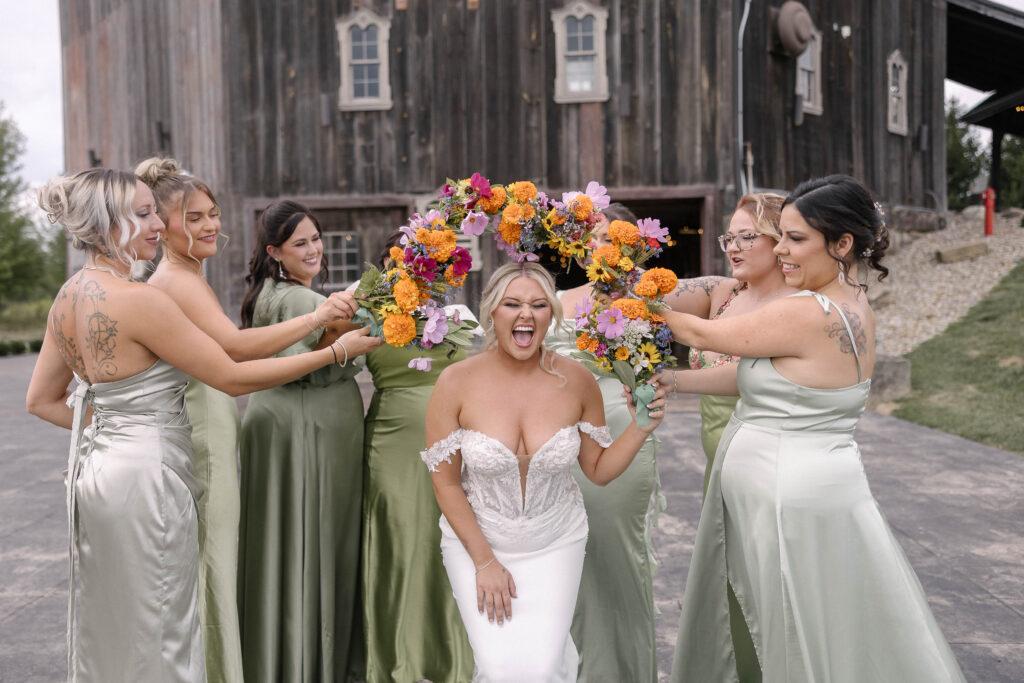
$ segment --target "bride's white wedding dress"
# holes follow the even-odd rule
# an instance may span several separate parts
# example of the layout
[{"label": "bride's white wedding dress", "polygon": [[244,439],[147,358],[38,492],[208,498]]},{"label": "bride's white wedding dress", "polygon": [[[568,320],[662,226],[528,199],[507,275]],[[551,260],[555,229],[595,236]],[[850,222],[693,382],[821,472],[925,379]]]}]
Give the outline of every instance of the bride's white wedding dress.
[{"label": "bride's white wedding dress", "polygon": [[569,633],[578,591],[588,531],[587,517],[580,492],[571,471],[578,457],[582,431],[605,449],[612,441],[607,427],[581,422],[560,429],[531,456],[524,488],[520,480],[519,459],[507,446],[488,435],[468,429],[458,429],[423,452],[421,456],[431,471],[459,450],[463,459],[462,485],[479,526],[497,558],[514,578],[518,597],[512,600],[512,618],[499,626],[477,610],[476,567],[447,520],[441,517],[443,559],[477,664],[473,681],[548,682],[559,683],[577,681],[578,655]]}]

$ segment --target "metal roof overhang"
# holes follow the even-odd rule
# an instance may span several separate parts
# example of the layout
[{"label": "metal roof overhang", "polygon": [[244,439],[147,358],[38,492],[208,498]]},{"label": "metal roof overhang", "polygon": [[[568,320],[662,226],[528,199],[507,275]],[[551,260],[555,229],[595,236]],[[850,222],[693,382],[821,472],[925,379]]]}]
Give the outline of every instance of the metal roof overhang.
[{"label": "metal roof overhang", "polygon": [[998,91],[1000,95],[1024,86],[1024,13],[986,0],[947,0],[947,78],[980,91]]}]

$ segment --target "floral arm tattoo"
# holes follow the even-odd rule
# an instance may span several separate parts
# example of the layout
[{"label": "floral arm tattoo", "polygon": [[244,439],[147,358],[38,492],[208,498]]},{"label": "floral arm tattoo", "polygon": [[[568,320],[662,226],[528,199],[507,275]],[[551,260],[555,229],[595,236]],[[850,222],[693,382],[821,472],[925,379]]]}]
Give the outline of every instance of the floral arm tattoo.
[{"label": "floral arm tattoo", "polygon": [[857,353],[863,353],[866,349],[866,336],[862,325],[859,316],[850,309],[848,305],[843,304],[841,307],[846,316],[853,334],[853,341],[845,324],[840,320],[833,323],[825,328],[829,337],[837,339],[842,353],[853,354],[854,350],[853,342],[856,344]]},{"label": "floral arm tattoo", "polygon": [[114,352],[116,347],[117,327],[117,321],[113,320],[100,310],[99,304],[105,301],[106,292],[97,281],[89,281],[83,289],[83,296],[92,303],[93,309],[87,320],[88,329],[86,341],[99,374],[110,377],[117,373],[117,367],[114,361]]},{"label": "floral arm tattoo", "polygon": [[708,297],[711,293],[724,278],[720,276],[704,276],[702,277],[684,279],[680,279],[677,286],[672,295],[677,296],[698,291],[703,290]]}]

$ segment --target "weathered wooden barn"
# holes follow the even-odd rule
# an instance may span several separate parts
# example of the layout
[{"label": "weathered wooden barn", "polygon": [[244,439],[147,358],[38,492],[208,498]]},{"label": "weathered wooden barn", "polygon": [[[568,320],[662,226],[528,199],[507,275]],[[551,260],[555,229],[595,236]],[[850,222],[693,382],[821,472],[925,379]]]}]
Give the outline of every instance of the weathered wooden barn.
[{"label": "weathered wooden barn", "polygon": [[[841,171],[859,177],[887,204],[941,214],[945,206],[943,83],[946,66],[946,2],[942,0],[804,0],[534,0],[133,0],[61,0],[67,166],[71,171],[97,164],[128,168],[150,154],[172,155],[215,189],[231,239],[207,273],[229,313],[237,311],[258,210],[277,197],[297,198],[317,208],[325,229],[332,288],[352,281],[379,252],[385,236],[436,193],[446,176],[463,177],[477,170],[495,181],[532,180],[549,191],[581,188],[594,178],[608,187],[613,198],[670,225],[678,244],[663,260],[683,276],[722,269],[716,242],[735,201],[747,189],[788,189],[809,177]],[[500,258],[485,235],[478,248],[479,264],[489,271]],[[482,277],[466,291],[471,302]]]}]

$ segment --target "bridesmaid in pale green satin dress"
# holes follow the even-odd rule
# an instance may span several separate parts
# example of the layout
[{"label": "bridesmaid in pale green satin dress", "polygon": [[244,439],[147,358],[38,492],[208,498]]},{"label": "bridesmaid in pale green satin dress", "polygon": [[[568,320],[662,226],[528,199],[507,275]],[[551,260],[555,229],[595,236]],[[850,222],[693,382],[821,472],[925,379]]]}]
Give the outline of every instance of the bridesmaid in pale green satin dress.
[{"label": "bridesmaid in pale green satin dress", "polygon": [[[577,465],[572,469],[583,496],[590,530],[571,633],[580,655],[579,681],[631,681],[651,683],[657,680],[655,621],[656,613],[653,592],[653,580],[657,564],[653,554],[651,534],[659,513],[665,508],[665,498],[661,492],[656,459],[659,440],[651,433],[626,470],[603,488],[591,482]],[[569,356],[576,351],[574,325],[575,305],[592,292],[589,284],[559,293],[565,320],[560,328],[550,330],[544,344],[561,355]],[[613,438],[618,437],[631,422],[621,382],[614,378],[598,377],[597,382],[603,397],[606,421]],[[594,230],[594,248],[611,243],[607,239],[608,220],[620,219],[636,223],[636,217],[621,204],[613,204],[603,211],[606,219]]]},{"label": "bridesmaid in pale green satin dress", "polygon": [[[362,498],[363,402],[354,377],[360,369],[341,349],[337,363],[285,385],[251,395],[243,420],[241,434],[241,520],[239,536],[238,592],[243,664],[246,683],[279,683],[358,680],[363,677],[364,651],[358,581]],[[243,325],[258,328],[312,313],[325,299],[310,288],[322,267],[321,229],[309,209],[292,201],[280,201],[265,209],[259,220],[257,245],[250,263],[249,288],[242,309]],[[277,355],[287,356],[323,345],[330,335],[317,330]]]},{"label": "bridesmaid in pale green satin dress", "polygon": [[[366,356],[366,365],[372,374],[375,390],[365,419],[362,566],[364,625],[367,649],[366,683],[411,683],[425,679],[435,683],[468,683],[473,676],[473,656],[441,557],[440,513],[429,474],[418,455],[425,449],[425,410],[438,376],[445,367],[466,357],[463,350],[448,358],[448,348],[416,352],[383,345]],[[408,367],[413,358],[431,358],[428,372]],[[396,231],[386,245],[393,246],[403,234]],[[379,265],[383,269],[388,266],[386,248]]]},{"label": "bridesmaid in pale green satin dress", "polygon": [[[711,276],[680,281],[675,291],[665,299],[673,310],[713,320],[742,314],[756,309],[768,302],[795,291],[787,286],[773,249],[779,238],[779,219],[784,196],[763,193],[743,196],[738,202],[726,233],[719,238],[719,244],[729,261],[733,278]],[[700,399],[701,439],[706,458],[703,489],[706,493],[717,447],[723,431],[733,413],[738,396],[701,395]],[[729,587],[730,623],[736,657],[736,667],[740,683],[750,683],[762,680],[753,644],[735,597]],[[692,369],[714,368],[732,364],[739,360],[738,356],[717,353],[709,350],[691,348],[688,362]],[[673,391],[676,387],[673,380],[664,384],[667,391]]]},{"label": "bridesmaid in pale green satin dress", "polygon": [[[192,430],[194,473],[205,493],[199,500],[199,606],[207,668],[207,680],[211,683],[243,681],[237,609],[237,543],[239,514],[238,451],[239,414],[235,399],[193,378],[189,382],[185,397]],[[181,170],[175,159],[150,158],[140,163],[135,172],[153,191],[161,218],[167,227],[162,238],[163,257],[148,283],[166,292],[198,327],[218,341],[235,361],[269,356],[304,338],[318,322],[335,321],[341,314],[348,318],[354,310],[350,295],[338,295],[316,312],[315,318],[303,315],[274,326],[240,331],[225,314],[203,274],[202,263],[217,253],[220,233],[220,211],[210,187]]]}]

